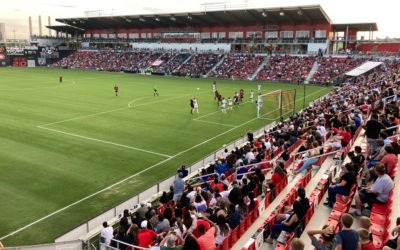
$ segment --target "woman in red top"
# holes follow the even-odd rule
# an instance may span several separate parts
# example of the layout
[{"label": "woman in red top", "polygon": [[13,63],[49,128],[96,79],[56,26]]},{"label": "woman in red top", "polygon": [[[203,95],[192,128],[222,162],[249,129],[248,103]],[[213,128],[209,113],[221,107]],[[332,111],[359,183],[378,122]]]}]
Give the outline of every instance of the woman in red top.
[{"label": "woman in red top", "polygon": [[274,172],[271,177],[271,179],[267,179],[266,181],[268,185],[269,189],[272,189],[283,180],[285,176],[285,172],[284,171],[280,166],[276,166],[274,170]]}]

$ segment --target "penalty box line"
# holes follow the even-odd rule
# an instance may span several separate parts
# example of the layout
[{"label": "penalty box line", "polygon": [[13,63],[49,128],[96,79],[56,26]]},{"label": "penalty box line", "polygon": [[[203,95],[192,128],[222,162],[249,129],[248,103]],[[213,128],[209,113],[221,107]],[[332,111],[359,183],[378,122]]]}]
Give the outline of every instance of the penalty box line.
[{"label": "penalty box line", "polygon": [[172,157],[169,155],[160,153],[139,148],[126,145],[112,142],[95,138],[67,132],[60,130],[50,128],[46,127],[43,125],[39,125],[38,128],[48,130],[54,132],[79,138],[83,139],[111,145],[124,148],[142,152],[150,154],[152,154],[168,158]]}]

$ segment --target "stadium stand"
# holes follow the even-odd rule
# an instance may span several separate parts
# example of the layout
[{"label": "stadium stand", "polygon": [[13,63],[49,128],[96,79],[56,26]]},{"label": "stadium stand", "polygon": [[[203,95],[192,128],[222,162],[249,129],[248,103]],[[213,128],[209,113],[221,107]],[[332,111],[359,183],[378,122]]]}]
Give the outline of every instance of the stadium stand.
[{"label": "stadium stand", "polygon": [[274,56],[270,57],[267,63],[259,73],[256,78],[258,80],[279,81],[296,82],[303,82],[308,75],[316,59],[314,56],[299,56],[284,55],[280,56]]},{"label": "stadium stand", "polygon": [[[173,201],[173,185],[170,190],[164,190],[159,198],[151,203],[142,200],[139,208],[125,211],[120,218],[113,218],[115,228],[110,245],[100,239],[101,246],[113,249],[146,249],[151,245],[163,243],[170,247],[185,244],[180,236],[193,234],[193,241],[204,247],[204,238],[208,237],[211,246],[217,245],[214,249],[265,249],[264,239],[272,232],[279,213],[299,199],[297,193],[300,187],[307,189],[309,205],[291,232],[282,234],[272,247],[276,249],[289,249],[290,242],[296,237],[302,239],[311,250],[311,246],[302,233],[308,225],[314,226],[317,219],[337,232],[342,215],[350,212],[352,202],[362,183],[353,184],[348,195],[338,195],[332,208],[318,206],[341,173],[342,165],[351,160],[345,157],[354,145],[361,145],[366,158],[370,155],[366,140],[359,136],[363,130],[362,125],[368,120],[371,113],[380,113],[381,122],[392,128],[390,138],[396,146],[399,111],[397,99],[399,60],[384,60],[382,66],[364,76],[347,80],[343,85],[326,96],[315,101],[308,107],[282,121],[251,143],[247,143],[216,159],[199,171],[184,178],[185,188],[182,196],[177,203]],[[264,33],[262,38],[219,38],[201,39],[201,43],[230,43],[245,44],[251,42],[280,44],[283,50],[275,49],[279,54],[273,55],[267,51],[263,54],[189,51],[136,49],[125,50],[105,48],[93,50],[79,50],[55,63],[54,67],[90,69],[171,75],[186,77],[199,77],[204,76],[229,79],[249,79],[258,71],[255,80],[301,83],[306,79],[315,63],[319,66],[309,82],[313,84],[335,84],[342,81],[344,73],[371,58],[287,55],[279,53],[293,47],[300,51],[298,43],[307,44],[311,41],[326,43],[325,37],[266,38]],[[393,189],[389,193],[387,202],[383,204],[374,203],[365,213],[370,216],[370,232],[375,249],[381,249],[389,237],[395,195],[399,192]],[[195,43],[198,38],[175,37],[124,39],[95,38],[81,38],[92,44],[139,42],[156,43]],[[360,53],[379,52],[383,55],[393,55],[399,51],[398,44],[365,44],[360,45]],[[327,150],[327,146],[343,126],[351,130],[351,139],[334,150]],[[367,164],[357,166],[353,161],[350,168],[359,167],[355,173],[360,180],[367,170]],[[279,167],[284,173],[279,182],[272,182],[272,169],[276,172]],[[397,164],[390,176],[396,180]],[[307,18],[320,18],[318,11]],[[65,24],[74,21],[64,19]],[[312,155],[307,154],[315,151],[320,151]],[[297,171],[303,167],[304,173]],[[308,161],[314,157],[315,161]]]},{"label": "stadium stand", "polygon": [[[168,200],[166,192],[159,201],[163,204],[155,212],[150,212],[153,216],[148,216],[147,220],[152,220],[158,214],[163,215],[157,219],[166,218],[173,219],[169,225],[174,225],[174,214],[178,217],[183,214],[183,224],[189,232],[196,225],[202,228],[198,223],[202,220],[198,215],[199,203],[206,204],[204,216],[218,224],[218,216],[225,214],[228,219],[227,223],[233,227],[225,234],[221,235],[216,249],[239,249],[236,245],[241,244],[241,249],[259,249],[255,246],[260,243],[258,237],[249,238],[247,231],[252,229],[258,217],[262,214],[267,215],[266,211],[272,204],[277,204],[274,210],[263,222],[254,236],[261,234],[265,237],[271,233],[279,213],[283,212],[284,207],[292,205],[296,199],[299,187],[307,187],[312,178],[312,174],[315,170],[310,169],[303,175],[293,175],[297,180],[290,190],[283,192],[288,184],[288,175],[271,190],[261,192],[263,183],[260,179],[267,179],[273,166],[283,156],[277,153],[279,148],[286,147],[290,152],[292,161],[308,150],[307,146],[314,141],[323,147],[329,141],[329,133],[339,133],[333,128],[354,125],[359,113],[365,122],[369,114],[378,110],[399,116],[391,90],[395,84],[390,73],[399,64],[386,61],[385,66],[378,74],[371,74],[367,78],[357,79],[355,85],[348,83],[341,88],[334,91],[327,96],[316,101],[309,107],[302,112],[288,118],[277,125],[260,138],[253,144],[247,144],[218,159],[202,170],[201,175],[192,177],[186,181],[187,188],[181,200],[176,204]],[[334,160],[334,164],[327,167],[326,172],[320,173],[321,178],[312,180],[314,184],[307,201],[312,205],[303,214],[292,233],[283,233],[274,247],[278,249],[287,249],[294,237],[301,237],[302,233],[312,219],[317,206],[323,199],[324,195],[334,182],[336,177],[341,175],[340,170],[343,162],[349,161],[348,157],[344,159],[355,142],[363,127],[359,126],[352,133],[351,141],[337,152],[323,152],[320,162],[312,165],[321,165]],[[388,201],[384,204],[374,204],[370,209],[371,233],[375,249],[382,248],[389,237],[390,222],[387,218],[391,213],[393,190],[389,194]],[[341,216],[350,210],[350,206],[357,189],[356,183],[348,195],[338,195],[326,223],[337,233]],[[356,173],[359,179],[365,170],[354,162],[349,162],[346,166],[350,169],[359,169]],[[326,124],[327,129],[333,129],[323,138],[317,128],[317,124]],[[361,107],[367,96],[373,101],[364,113]],[[379,109],[379,97],[386,98],[387,104],[386,109]],[[290,163],[285,165],[283,161],[281,166],[289,172],[294,169],[289,168]],[[354,91],[362,86],[367,89],[360,94]],[[276,149],[271,149],[270,141],[276,142]],[[363,152],[368,152],[365,140],[363,144]],[[298,141],[290,140],[294,132]],[[234,220],[235,216],[242,222],[235,224]],[[341,99],[345,99],[349,102],[337,103]],[[323,111],[334,109],[332,114]],[[236,205],[228,208],[227,202]],[[385,117],[383,121],[389,122],[389,117]],[[346,115],[347,120],[339,115]],[[380,95],[373,91],[377,89]],[[393,172],[392,179],[397,174]],[[186,219],[191,222],[185,224]],[[234,243],[248,241],[245,243]]]}]

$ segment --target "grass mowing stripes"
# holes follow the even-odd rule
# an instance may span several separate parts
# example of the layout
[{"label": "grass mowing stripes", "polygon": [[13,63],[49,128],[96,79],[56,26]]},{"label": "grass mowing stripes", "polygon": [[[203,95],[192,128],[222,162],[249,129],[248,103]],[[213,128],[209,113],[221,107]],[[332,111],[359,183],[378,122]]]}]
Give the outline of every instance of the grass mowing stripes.
[{"label": "grass mowing stripes", "polygon": [[[175,172],[178,166],[191,163],[245,134],[250,129],[257,129],[269,121],[256,118],[256,104],[248,102],[250,89],[257,90],[258,82],[217,80],[217,88],[224,97],[231,96],[242,87],[245,91],[244,103],[223,115],[216,106],[211,88],[213,79],[192,79],[103,72],[44,68],[0,68],[0,157],[1,162],[0,193],[2,200],[0,208],[0,238],[92,194],[154,165],[159,164],[143,173],[47,218],[13,235],[2,240],[7,246],[12,246],[50,242],[59,235],[123,201]],[[262,83],[262,92],[266,93],[275,90],[296,88],[298,93],[303,93],[303,86],[284,84]],[[308,85],[306,103],[326,93],[331,89]],[[192,96],[198,98],[200,114],[190,114],[189,100]],[[115,83],[119,85],[119,97],[114,96],[113,87]],[[154,98],[152,87],[158,85],[160,95]],[[300,108],[303,101],[303,96],[298,94],[296,107]],[[63,75],[63,84],[58,82],[59,75]]]}]

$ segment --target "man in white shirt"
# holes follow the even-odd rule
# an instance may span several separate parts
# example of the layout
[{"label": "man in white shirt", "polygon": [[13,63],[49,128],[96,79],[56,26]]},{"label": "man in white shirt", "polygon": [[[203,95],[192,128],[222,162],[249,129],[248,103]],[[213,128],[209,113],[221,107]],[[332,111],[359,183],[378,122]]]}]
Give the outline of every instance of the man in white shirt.
[{"label": "man in white shirt", "polygon": [[317,130],[320,134],[322,138],[325,138],[326,134],[326,129],[324,125],[322,124],[324,123],[320,123],[317,127]]},{"label": "man in white shirt", "polygon": [[109,226],[107,222],[103,222],[103,228],[100,235],[107,245],[109,245],[111,242],[112,237],[113,239],[113,228],[110,226]]}]

